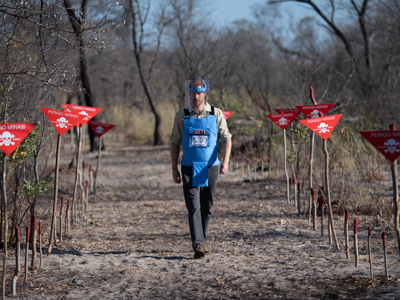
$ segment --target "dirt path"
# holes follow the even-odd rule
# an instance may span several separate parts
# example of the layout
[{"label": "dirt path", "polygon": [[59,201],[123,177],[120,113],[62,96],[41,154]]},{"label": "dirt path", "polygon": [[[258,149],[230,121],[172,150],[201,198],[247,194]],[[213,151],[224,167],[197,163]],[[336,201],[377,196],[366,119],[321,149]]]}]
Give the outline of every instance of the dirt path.
[{"label": "dirt path", "polygon": [[[218,196],[209,230],[213,254],[199,260],[193,258],[181,186],[174,184],[171,178],[169,152],[168,148],[131,147],[103,153],[99,185],[98,203],[90,203],[90,209],[62,245],[58,245],[34,274],[30,274],[27,285],[19,283],[17,299],[226,299],[334,299],[343,298],[400,299],[400,267],[393,234],[389,234],[389,272],[392,277],[388,280],[384,279],[383,253],[379,237],[380,231],[384,229],[380,224],[374,227],[373,244],[373,255],[375,279],[371,281],[366,243],[366,227],[371,226],[371,220],[360,218],[359,241],[360,267],[356,269],[351,251],[351,260],[347,260],[343,248],[342,218],[336,217],[337,234],[342,247],[341,251],[336,251],[334,245],[329,245],[326,232],[324,238],[320,238],[320,230],[313,232],[306,219],[297,217],[286,204],[283,182],[260,180],[245,182],[234,172],[219,177]],[[61,183],[67,192],[71,192],[73,173],[63,170]],[[95,165],[95,154],[85,153],[85,160]],[[10,265],[14,258],[10,254]]]}]

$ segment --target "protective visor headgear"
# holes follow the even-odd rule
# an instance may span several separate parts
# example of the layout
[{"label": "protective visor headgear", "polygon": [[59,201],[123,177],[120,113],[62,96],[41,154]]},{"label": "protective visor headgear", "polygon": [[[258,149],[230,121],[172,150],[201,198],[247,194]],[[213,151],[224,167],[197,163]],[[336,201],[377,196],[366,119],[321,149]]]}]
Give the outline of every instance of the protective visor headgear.
[{"label": "protective visor headgear", "polygon": [[184,107],[187,108],[191,102],[190,101],[190,93],[197,92],[206,92],[205,101],[206,102],[208,102],[209,82],[208,80],[203,80],[199,78],[194,78],[190,80],[186,80],[185,85],[185,100]]}]

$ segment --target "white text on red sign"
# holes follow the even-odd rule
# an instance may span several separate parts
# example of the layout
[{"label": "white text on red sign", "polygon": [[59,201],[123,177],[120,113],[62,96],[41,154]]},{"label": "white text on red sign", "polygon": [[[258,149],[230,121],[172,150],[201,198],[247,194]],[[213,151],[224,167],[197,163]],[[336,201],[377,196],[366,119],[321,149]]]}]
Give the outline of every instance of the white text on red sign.
[{"label": "white text on red sign", "polygon": [[334,116],[330,116],[328,117],[324,117],[312,119],[307,119],[307,123],[312,123],[325,121],[334,120],[337,118]]},{"label": "white text on red sign", "polygon": [[309,106],[303,106],[303,110],[307,110],[316,109],[328,108],[328,105],[311,105]]}]

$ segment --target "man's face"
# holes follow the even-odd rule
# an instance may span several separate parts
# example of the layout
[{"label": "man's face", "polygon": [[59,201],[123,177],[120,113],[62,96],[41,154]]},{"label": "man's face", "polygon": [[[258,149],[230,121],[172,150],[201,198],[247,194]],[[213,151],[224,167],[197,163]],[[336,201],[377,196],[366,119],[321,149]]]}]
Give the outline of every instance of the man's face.
[{"label": "man's face", "polygon": [[192,92],[189,94],[190,96],[191,103],[193,107],[199,107],[203,105],[205,101],[206,92]]}]

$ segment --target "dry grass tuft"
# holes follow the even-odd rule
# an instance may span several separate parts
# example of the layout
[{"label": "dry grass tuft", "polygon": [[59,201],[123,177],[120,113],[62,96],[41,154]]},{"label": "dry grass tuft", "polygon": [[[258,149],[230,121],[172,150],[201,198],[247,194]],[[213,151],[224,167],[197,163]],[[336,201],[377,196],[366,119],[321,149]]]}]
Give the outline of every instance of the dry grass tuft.
[{"label": "dry grass tuft", "polygon": [[[109,108],[109,118],[112,123],[116,125],[120,132],[124,133],[129,144],[152,144],[153,142],[155,118],[149,109],[141,110],[136,107],[134,107],[122,104],[117,104]],[[176,106],[169,102],[158,103],[157,107],[161,116],[161,133],[164,143],[168,143],[172,130],[173,122],[176,110]]]}]

